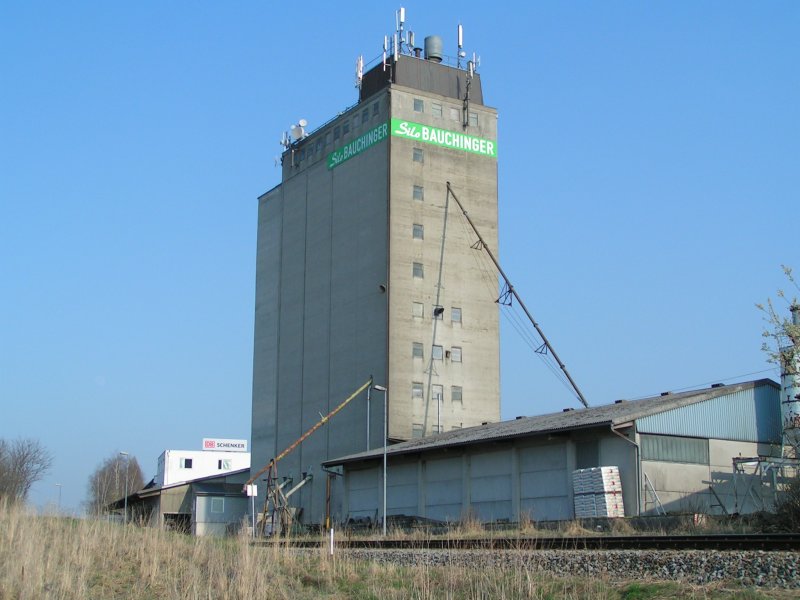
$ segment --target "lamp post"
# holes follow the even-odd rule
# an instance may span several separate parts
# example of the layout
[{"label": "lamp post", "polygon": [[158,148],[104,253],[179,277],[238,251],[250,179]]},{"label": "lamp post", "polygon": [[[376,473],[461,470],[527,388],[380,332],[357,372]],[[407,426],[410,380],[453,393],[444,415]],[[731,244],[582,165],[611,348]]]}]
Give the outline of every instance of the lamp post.
[{"label": "lamp post", "polygon": [[366,450],[369,451],[370,447],[370,415],[371,393],[373,380],[371,375],[370,380],[370,385],[367,389],[367,393],[366,420]]},{"label": "lamp post", "polygon": [[61,498],[62,484],[58,483],[55,484],[58,489],[58,496],[57,511],[60,515]]},{"label": "lamp post", "polygon": [[383,393],[384,399],[384,413],[383,436],[383,493],[382,504],[383,526],[383,536],[387,536],[387,449],[388,427],[387,398],[389,393],[386,386],[375,385],[371,388]]},{"label": "lamp post", "polygon": [[125,456],[126,467],[125,472],[125,481],[124,504],[124,514],[123,521],[125,525],[127,522],[127,511],[128,489],[128,469],[129,463],[128,452],[119,452],[120,456]]}]

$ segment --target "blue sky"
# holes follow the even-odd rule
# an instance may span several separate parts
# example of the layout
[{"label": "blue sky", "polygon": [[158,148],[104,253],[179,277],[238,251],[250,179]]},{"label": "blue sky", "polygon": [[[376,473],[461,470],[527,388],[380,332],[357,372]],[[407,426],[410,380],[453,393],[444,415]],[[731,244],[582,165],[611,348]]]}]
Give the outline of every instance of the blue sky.
[{"label": "blue sky", "polygon": [[[68,3],[34,1],[0,6],[0,438],[37,437],[57,457],[51,473],[33,489],[31,500],[39,506],[54,502],[62,482],[64,509],[79,510],[90,473],[107,456],[122,449],[137,456],[148,477],[154,475],[157,456],[166,448],[199,449],[203,436],[249,438],[257,196],[280,182],[274,163],[281,133],[303,116],[313,128],[355,102],[354,63],[360,53],[369,61],[380,53],[383,36],[392,32],[397,4],[308,2],[296,5],[248,2]],[[785,285],[780,264],[800,265],[796,240],[800,167],[798,2],[541,2],[498,5],[466,1],[457,4],[405,3],[408,25],[419,36],[442,34],[447,54],[455,54],[456,23],[465,25],[465,48],[480,54],[485,101],[499,110],[500,256],[502,265],[591,403],[598,404],[704,384],[777,376],[760,351],[762,320],[754,305]],[[578,403],[504,320],[501,345],[503,418],[540,414]]]}]

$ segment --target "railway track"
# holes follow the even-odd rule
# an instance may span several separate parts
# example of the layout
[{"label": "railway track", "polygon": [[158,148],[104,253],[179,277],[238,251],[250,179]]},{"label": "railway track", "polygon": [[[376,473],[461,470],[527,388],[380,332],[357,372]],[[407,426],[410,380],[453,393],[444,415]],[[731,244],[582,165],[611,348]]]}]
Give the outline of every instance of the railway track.
[{"label": "railway track", "polygon": [[[336,541],[336,547],[341,549],[434,550],[720,550],[800,551],[800,534],[714,534],[707,535],[625,536],[557,537],[516,537],[440,539],[348,539]],[[316,548],[329,542],[318,540],[283,540],[256,542],[265,545],[277,544],[298,548]]]}]

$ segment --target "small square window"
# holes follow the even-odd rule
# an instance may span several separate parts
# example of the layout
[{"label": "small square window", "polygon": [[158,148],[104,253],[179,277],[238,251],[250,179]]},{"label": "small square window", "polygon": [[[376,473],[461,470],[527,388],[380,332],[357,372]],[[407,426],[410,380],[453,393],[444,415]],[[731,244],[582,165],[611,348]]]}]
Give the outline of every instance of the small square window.
[{"label": "small square window", "polygon": [[434,116],[438,117],[442,117],[442,112],[443,108],[441,104],[437,103],[431,103],[431,114]]},{"label": "small square window", "polygon": [[432,358],[435,360],[443,360],[443,347],[440,345],[434,345],[432,348]]},{"label": "small square window", "polygon": [[318,139],[316,143],[316,147],[315,151],[318,153],[319,153],[323,150],[322,149],[323,144],[322,139]]},{"label": "small square window", "polygon": [[333,136],[334,141],[338,140],[341,136],[341,129],[339,126],[335,126],[337,127],[334,127]]},{"label": "small square window", "polygon": [[420,240],[424,239],[424,228],[422,224],[413,224],[413,239],[420,239]]},{"label": "small square window", "polygon": [[327,145],[331,143],[331,132],[329,131],[325,133],[324,140],[324,144]]},{"label": "small square window", "polygon": [[181,458],[180,461],[180,468],[188,469],[192,469],[193,459],[189,458]]},{"label": "small square window", "polygon": [[451,321],[454,323],[461,323],[462,321],[462,317],[461,308],[459,307],[452,307],[451,310]]},{"label": "small square window", "polygon": [[452,362],[462,362],[462,348],[453,346],[451,350],[450,354]]},{"label": "small square window", "polygon": [[470,126],[478,126],[478,114],[474,112],[470,112],[468,121]]},{"label": "small square window", "polygon": [[420,148],[414,148],[413,151],[413,161],[415,162],[424,163],[424,153],[422,149]]},{"label": "small square window", "polygon": [[441,320],[443,319],[444,309],[443,307],[438,305],[434,305],[432,308],[432,316],[434,319]]},{"label": "small square window", "polygon": [[343,122],[342,127],[342,131],[343,135],[345,135],[349,133],[350,129],[350,124],[349,120],[347,120]]},{"label": "small square window", "polygon": [[421,186],[414,185],[413,188],[413,199],[417,201],[423,201],[424,197],[424,188]]},{"label": "small square window", "polygon": [[449,110],[450,120],[456,121],[460,121],[459,109],[451,107]]},{"label": "small square window", "polygon": [[413,265],[413,277],[416,278],[424,278],[424,273],[423,264],[421,263],[414,262]]},{"label": "small square window", "polygon": [[424,102],[422,99],[416,98],[413,101],[413,110],[416,112],[423,112],[424,110]]},{"label": "small square window", "polygon": [[361,119],[362,124],[367,123],[369,119],[369,110],[367,109],[362,110]]},{"label": "small square window", "polygon": [[423,303],[416,302],[412,302],[412,316],[421,318],[424,317],[424,308]]},{"label": "small square window", "polygon": [[379,101],[377,101],[373,103],[372,108],[372,115],[374,116],[378,116],[380,111],[380,105]]},{"label": "small square window", "polygon": [[443,385],[434,384],[431,388],[431,398],[433,401],[444,402]]},{"label": "small square window", "polygon": [[423,384],[420,382],[412,382],[412,399],[416,399],[423,400]]},{"label": "small square window", "polygon": [[218,460],[218,469],[221,470],[230,470],[232,465],[231,460],[229,459],[220,459],[222,460]]},{"label": "small square window", "polygon": [[462,388],[461,386],[451,386],[451,399],[453,403],[463,403]]},{"label": "small square window", "polygon": [[419,342],[412,342],[412,358],[423,358],[423,344]]},{"label": "small square window", "polygon": [[412,438],[420,438],[424,437],[424,424],[414,423],[412,426]]},{"label": "small square window", "polygon": [[224,513],[224,497],[212,497],[211,500],[211,513]]}]

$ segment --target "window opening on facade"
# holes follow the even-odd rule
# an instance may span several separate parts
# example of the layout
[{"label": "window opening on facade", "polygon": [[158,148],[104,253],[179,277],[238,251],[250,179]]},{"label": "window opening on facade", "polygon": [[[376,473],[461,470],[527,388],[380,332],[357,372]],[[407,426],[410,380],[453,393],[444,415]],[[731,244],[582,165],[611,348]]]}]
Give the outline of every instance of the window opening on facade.
[{"label": "window opening on facade", "polygon": [[416,302],[412,302],[412,316],[421,318],[424,317],[424,307],[423,303]]},{"label": "window opening on facade", "polygon": [[412,382],[412,399],[416,399],[423,400],[423,384],[420,382]]},{"label": "window opening on facade", "polygon": [[180,461],[180,468],[188,469],[192,469],[193,459],[189,458],[181,458]]},{"label": "window opening on facade", "polygon": [[362,110],[361,119],[362,124],[364,124],[368,122],[369,118],[369,110],[367,109]]},{"label": "window opening on facade", "polygon": [[417,201],[423,201],[424,199],[424,190],[423,186],[414,185],[413,188],[413,199]]},{"label": "window opening on facade", "polygon": [[415,162],[424,163],[424,154],[423,149],[419,148],[413,148],[413,161]]},{"label": "window opening on facade", "polygon": [[443,358],[443,347],[440,345],[433,345],[432,350],[432,358],[435,360],[442,360]]},{"label": "window opening on facade", "polygon": [[211,500],[211,513],[224,513],[224,497],[212,497]]},{"label": "window opening on facade", "polygon": [[451,348],[451,358],[452,362],[462,362],[462,348],[460,347],[455,347],[455,346]]},{"label": "window opening on facade", "polygon": [[413,277],[418,278],[424,278],[424,273],[423,264],[421,263],[414,262],[413,265]]},{"label": "window opening on facade", "polygon": [[442,306],[438,305],[434,305],[432,308],[432,316],[434,319],[441,320],[443,319],[444,309]]},{"label": "window opening on facade", "polygon": [[450,120],[456,121],[460,121],[460,117],[459,110],[456,108],[451,107],[449,110],[450,118]]},{"label": "window opening on facade", "polygon": [[416,112],[424,112],[424,102],[423,100],[418,98],[414,98],[413,103],[413,110]]},{"label": "window opening on facade", "polygon": [[338,140],[341,136],[341,129],[339,126],[335,126],[337,127],[334,127],[333,136],[334,141]]},{"label": "window opening on facade", "polygon": [[463,395],[462,397],[463,392],[461,386],[451,386],[451,399],[453,403],[463,403]]},{"label": "window opening on facade", "polygon": [[417,423],[412,423],[412,438],[420,438],[424,437],[424,428],[423,424]]},{"label": "window opening on facade", "polygon": [[472,112],[469,112],[469,117],[468,121],[470,126],[478,126],[478,114],[474,112],[470,111]]},{"label": "window opening on facade", "polygon": [[462,312],[460,307],[451,307],[451,321],[454,323],[462,323]]},{"label": "window opening on facade", "polygon": [[438,117],[442,117],[442,110],[443,108],[441,104],[437,103],[431,103],[431,114],[434,116]]},{"label": "window opening on facade", "polygon": [[230,470],[232,466],[231,460],[229,459],[220,459],[222,460],[218,460],[218,469],[221,470]]},{"label": "window opening on facade", "polygon": [[413,238],[421,240],[424,239],[424,228],[422,224],[415,224],[417,223],[413,224]]},{"label": "window opening on facade", "polygon": [[372,108],[372,113],[373,117],[379,115],[380,109],[380,105],[379,101],[377,101],[373,103]]},{"label": "window opening on facade", "polygon": [[424,357],[423,350],[423,344],[420,342],[412,342],[412,358],[418,358],[422,359]]}]

